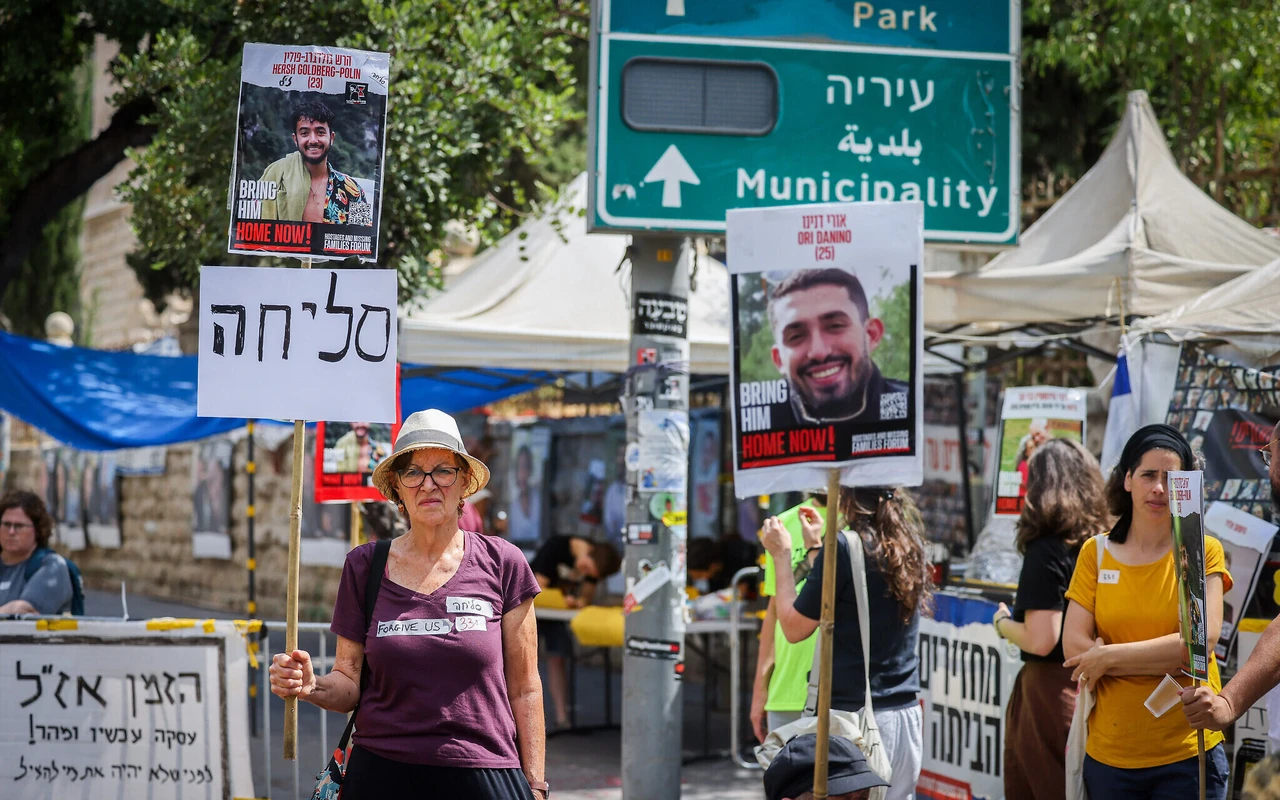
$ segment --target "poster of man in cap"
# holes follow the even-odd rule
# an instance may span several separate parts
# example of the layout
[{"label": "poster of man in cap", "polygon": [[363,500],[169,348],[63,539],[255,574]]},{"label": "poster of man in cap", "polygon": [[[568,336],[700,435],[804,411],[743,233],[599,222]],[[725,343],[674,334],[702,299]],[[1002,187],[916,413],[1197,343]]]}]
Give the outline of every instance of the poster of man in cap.
[{"label": "poster of man in cap", "polygon": [[390,59],[387,54],[328,47],[246,44],[244,50],[232,189],[229,251],[233,253],[336,259],[355,257],[372,262],[377,259],[378,229],[381,203]]},{"label": "poster of man in cap", "polygon": [[917,203],[867,203],[733,210],[728,213],[728,261],[732,284],[732,379],[736,489],[741,496],[826,485],[828,469],[840,468],[842,485],[919,484],[922,478],[920,451],[922,436],[921,384],[922,336],[920,265],[922,257],[922,207]]}]

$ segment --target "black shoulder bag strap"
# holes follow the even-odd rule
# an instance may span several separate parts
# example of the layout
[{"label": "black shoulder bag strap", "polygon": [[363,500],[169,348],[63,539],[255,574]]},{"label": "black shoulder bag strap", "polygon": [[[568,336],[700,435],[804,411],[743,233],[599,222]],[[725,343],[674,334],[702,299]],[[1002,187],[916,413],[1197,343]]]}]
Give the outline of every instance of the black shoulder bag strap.
[{"label": "black shoulder bag strap", "polygon": [[[383,539],[376,543],[370,568],[366,581],[364,604],[365,631],[371,624],[374,609],[379,593],[391,543],[391,539]],[[345,776],[345,765],[338,761],[339,753],[345,761],[345,754],[353,731],[360,702],[359,697],[356,706],[353,710],[328,767],[331,779],[341,785]],[[366,690],[369,679],[369,664],[366,655],[362,664],[360,680],[360,696]]]}]

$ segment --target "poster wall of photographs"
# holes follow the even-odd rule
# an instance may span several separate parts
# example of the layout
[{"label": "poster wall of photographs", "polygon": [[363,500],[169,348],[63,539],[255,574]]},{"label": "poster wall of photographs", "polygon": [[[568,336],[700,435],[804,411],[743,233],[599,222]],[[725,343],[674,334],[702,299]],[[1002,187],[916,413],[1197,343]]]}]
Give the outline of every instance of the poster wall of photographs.
[{"label": "poster wall of photographs", "polygon": [[54,466],[54,490],[56,494],[57,521],[56,532],[59,544],[72,551],[84,550],[87,544],[84,501],[85,491],[86,453],[66,447],[61,447],[56,451]]},{"label": "poster wall of photographs", "polygon": [[692,538],[718,538],[720,527],[721,493],[721,419],[717,409],[709,412],[691,414],[691,437],[689,474],[690,496],[688,514],[688,535]]},{"label": "poster wall of photographs", "polygon": [[1202,489],[1204,473],[1199,471],[1170,471],[1168,475],[1168,493],[1173,520],[1172,528],[1174,561],[1179,587],[1179,622],[1183,642],[1181,668],[1184,674],[1201,682],[1209,680],[1205,577],[1204,507]]},{"label": "poster wall of photographs", "polygon": [[388,54],[319,46],[289,46],[250,43],[244,46],[230,210],[229,251],[233,253],[324,259],[377,260],[383,173],[390,58]]},{"label": "poster wall of photographs", "polygon": [[1280,376],[1236,364],[1208,353],[1192,345],[1183,345],[1173,393],[1166,421],[1186,436],[1195,452],[1203,456],[1205,477],[1204,496],[1206,503],[1224,502],[1260,519],[1274,522],[1268,470],[1259,451],[1268,444],[1280,409]]},{"label": "poster wall of photographs", "polygon": [[233,475],[232,470],[233,443],[226,437],[215,437],[198,442],[192,456],[193,504],[192,530],[193,534],[193,554],[195,558],[230,559],[232,552],[230,525]]},{"label": "poster wall of photographs", "polygon": [[1064,438],[1083,443],[1087,410],[1085,395],[1082,390],[1042,386],[1030,387],[1010,387],[1006,389],[1001,417],[999,459],[994,506],[994,515],[1017,517],[1021,512],[1026,494],[1030,460],[1039,446],[1053,438]]},{"label": "poster wall of photographs", "polygon": [[842,485],[920,484],[922,480],[922,413],[921,402],[922,316],[920,267],[923,250],[923,207],[918,203],[859,203],[730,210],[727,237],[734,323],[731,327],[735,492],[741,497],[825,486],[829,469],[839,469]]}]

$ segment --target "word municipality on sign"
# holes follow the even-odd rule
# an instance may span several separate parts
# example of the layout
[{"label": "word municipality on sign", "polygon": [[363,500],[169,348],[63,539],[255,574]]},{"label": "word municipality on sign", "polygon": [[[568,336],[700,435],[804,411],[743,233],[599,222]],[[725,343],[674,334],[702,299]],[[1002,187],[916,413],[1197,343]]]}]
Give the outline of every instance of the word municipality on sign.
[{"label": "word municipality on sign", "polygon": [[810,203],[918,200],[925,205],[925,239],[932,241],[1015,244],[1019,219],[1019,4],[1010,0],[789,0],[595,0],[589,134],[590,181],[588,223],[591,230],[722,232],[728,209]]}]

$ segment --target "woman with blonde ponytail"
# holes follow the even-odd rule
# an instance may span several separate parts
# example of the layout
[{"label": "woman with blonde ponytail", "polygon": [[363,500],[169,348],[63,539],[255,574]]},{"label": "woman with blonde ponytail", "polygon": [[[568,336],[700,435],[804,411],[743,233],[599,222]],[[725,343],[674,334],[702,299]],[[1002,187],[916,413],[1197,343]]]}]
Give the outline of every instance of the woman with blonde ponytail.
[{"label": "woman with blonde ponytail", "polygon": [[[913,500],[903,488],[842,488],[838,508],[843,527],[861,538],[866,555],[870,634],[870,675],[873,710],[893,771],[887,800],[911,800],[921,767],[923,753],[917,652],[920,612],[931,610],[933,589],[925,549],[923,522]],[[831,708],[855,713],[865,706],[861,637],[848,544],[842,535],[838,541],[832,695]],[[776,616],[784,634],[791,643],[805,639],[817,628],[821,609],[823,557],[819,547],[807,554],[812,563],[804,589],[797,598],[793,574],[785,569],[777,572]],[[776,517],[764,521],[762,543],[775,559],[790,558],[791,537]],[[813,533],[824,525],[821,513],[811,508],[800,508],[801,525]]]}]

